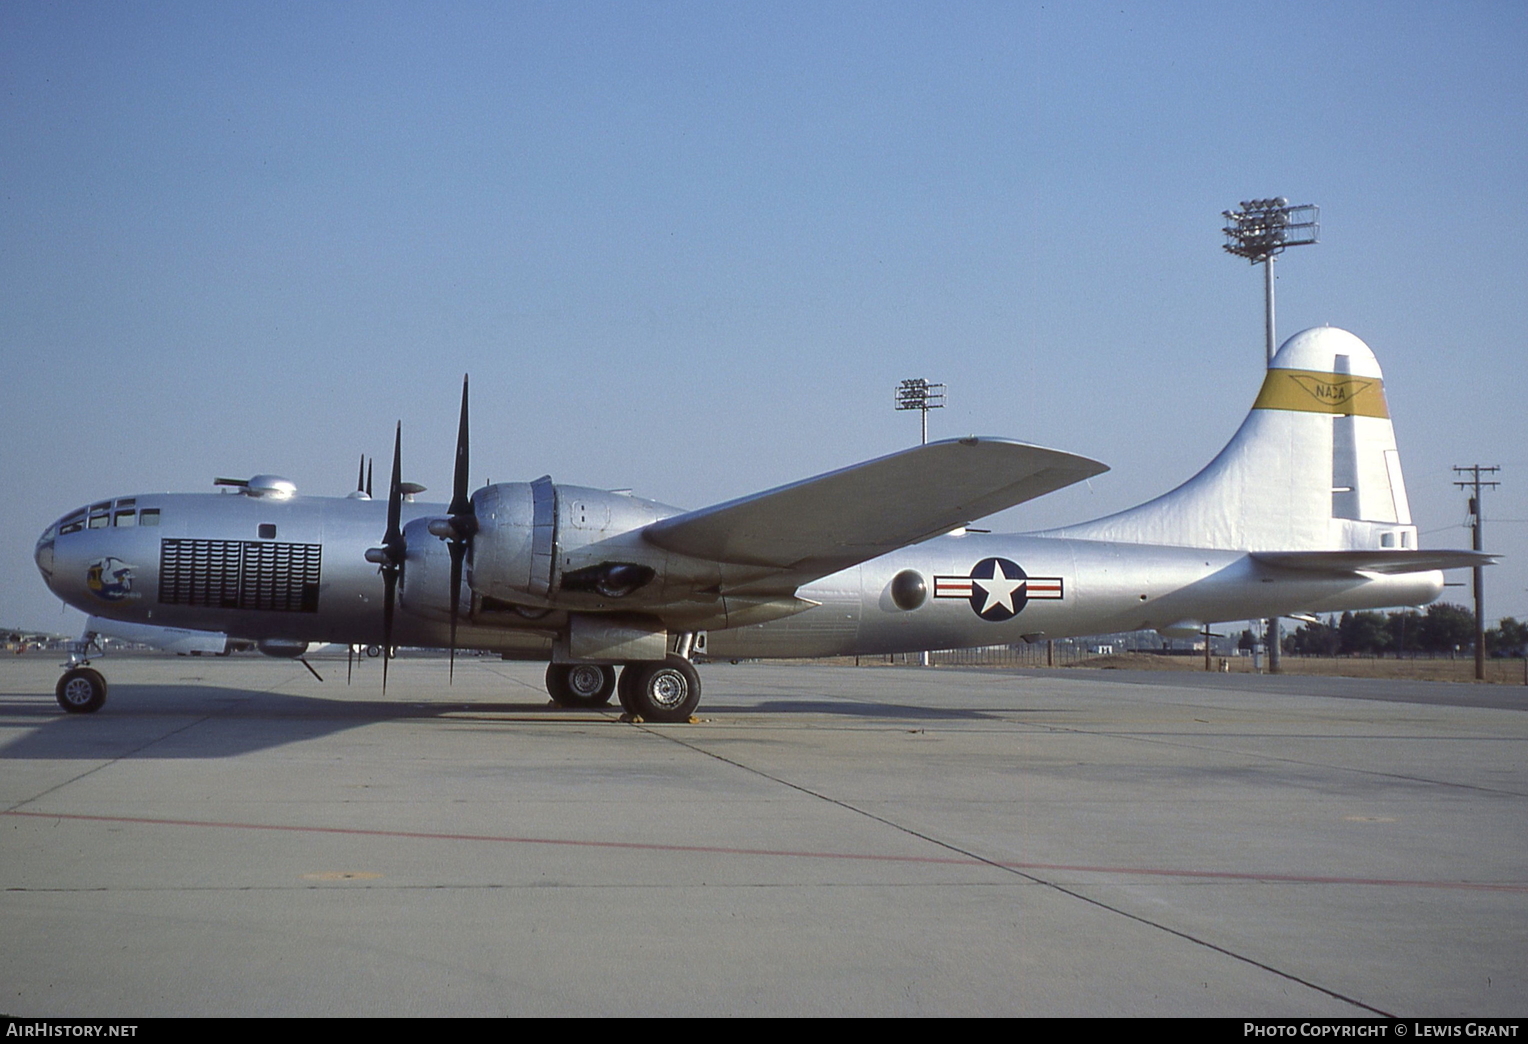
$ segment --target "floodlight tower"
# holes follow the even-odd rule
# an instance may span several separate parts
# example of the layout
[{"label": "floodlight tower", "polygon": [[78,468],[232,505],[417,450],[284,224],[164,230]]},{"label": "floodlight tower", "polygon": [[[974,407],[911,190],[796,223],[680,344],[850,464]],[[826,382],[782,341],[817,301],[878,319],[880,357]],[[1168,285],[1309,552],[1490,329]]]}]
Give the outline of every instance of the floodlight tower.
[{"label": "floodlight tower", "polygon": [[904,379],[895,390],[895,410],[917,410],[921,412],[922,420],[922,444],[927,444],[927,416],[930,409],[943,408],[945,404],[945,385],[941,383],[933,384],[922,378]]},{"label": "floodlight tower", "polygon": [[[928,413],[930,409],[943,408],[945,404],[945,385],[941,383],[931,383],[921,377],[901,381],[894,393],[894,409],[899,410],[920,410],[922,423],[921,444],[926,445],[928,432]],[[925,667],[930,666],[930,653],[925,650],[919,653],[919,665]]]},{"label": "floodlight tower", "polygon": [[1222,247],[1228,252],[1247,259],[1251,264],[1263,263],[1265,267],[1266,365],[1270,364],[1276,350],[1274,288],[1274,257],[1288,247],[1318,243],[1319,239],[1319,206],[1312,204],[1292,205],[1283,197],[1240,202],[1238,211],[1223,211],[1225,242]]},{"label": "floodlight tower", "polygon": [[[1290,246],[1314,244],[1319,241],[1319,207],[1313,204],[1291,205],[1286,197],[1241,201],[1237,211],[1223,211],[1225,240],[1223,247],[1227,252],[1246,259],[1252,264],[1263,263],[1265,270],[1265,367],[1270,366],[1277,347],[1275,329],[1274,257]],[[1268,623],[1269,669],[1271,673],[1280,673],[1280,624],[1276,617]]]}]

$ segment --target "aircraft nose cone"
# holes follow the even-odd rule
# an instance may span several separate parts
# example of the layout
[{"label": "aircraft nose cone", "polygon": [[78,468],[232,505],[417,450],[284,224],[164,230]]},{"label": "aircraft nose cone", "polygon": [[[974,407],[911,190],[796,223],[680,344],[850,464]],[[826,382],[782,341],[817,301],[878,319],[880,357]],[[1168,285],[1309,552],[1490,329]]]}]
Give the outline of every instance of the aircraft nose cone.
[{"label": "aircraft nose cone", "polygon": [[34,551],[34,560],[41,574],[51,589],[54,564],[54,527],[50,526],[39,539]]}]

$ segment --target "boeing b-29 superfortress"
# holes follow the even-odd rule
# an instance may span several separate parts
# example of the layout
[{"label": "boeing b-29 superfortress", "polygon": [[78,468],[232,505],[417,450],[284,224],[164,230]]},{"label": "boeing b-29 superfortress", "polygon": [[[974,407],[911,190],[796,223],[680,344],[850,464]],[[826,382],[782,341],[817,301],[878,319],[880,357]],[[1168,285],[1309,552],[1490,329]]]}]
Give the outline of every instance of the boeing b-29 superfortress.
[{"label": "boeing b-29 superfortress", "polygon": [[[35,563],[61,599],[93,616],[130,623],[225,632],[275,655],[300,655],[309,642],[474,648],[547,661],[551,698],[567,706],[601,706],[616,692],[625,710],[648,721],[687,721],[698,704],[702,685],[691,659],[702,634],[710,656],[739,658],[871,654],[982,646],[1140,629],[1187,635],[1219,621],[1428,603],[1442,593],[1442,569],[1477,565],[1493,557],[1476,552],[1421,550],[1412,523],[1379,366],[1368,346],[1351,333],[1325,326],[1292,336],[1274,358],[1248,418],[1222,452],[1194,478],[1151,502],[1093,522],[1016,536],[966,532],[965,524],[1100,473],[1107,467],[1077,455],[987,436],[937,442],[689,513],[619,492],[536,481],[487,485],[468,496],[468,406],[465,380],[451,504],[413,503],[401,478],[399,435],[387,500],[300,496],[286,479],[257,475],[229,494],[140,494],[99,501],[60,517],[37,541]],[[72,658],[56,690],[65,711],[94,712],[106,701],[107,682],[87,661]]]}]

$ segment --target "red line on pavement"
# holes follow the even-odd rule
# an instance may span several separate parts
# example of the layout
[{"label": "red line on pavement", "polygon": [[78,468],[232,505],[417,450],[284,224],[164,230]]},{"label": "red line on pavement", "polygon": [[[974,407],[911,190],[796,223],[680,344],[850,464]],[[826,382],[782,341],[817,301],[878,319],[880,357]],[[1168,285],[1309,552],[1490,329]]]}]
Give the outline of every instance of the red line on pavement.
[{"label": "red line on pavement", "polygon": [[1326,884],[1528,893],[1528,883],[1509,883],[1372,878],[1337,876],[1040,863],[977,859],[972,857],[896,855],[595,840],[390,830],[320,826],[36,812],[14,810],[0,813],[5,816],[89,822],[322,834],[411,839],[602,848],[662,852],[675,852],[876,862],[973,866],[991,865],[1016,870],[1069,872],[1192,879],[1305,884]]}]

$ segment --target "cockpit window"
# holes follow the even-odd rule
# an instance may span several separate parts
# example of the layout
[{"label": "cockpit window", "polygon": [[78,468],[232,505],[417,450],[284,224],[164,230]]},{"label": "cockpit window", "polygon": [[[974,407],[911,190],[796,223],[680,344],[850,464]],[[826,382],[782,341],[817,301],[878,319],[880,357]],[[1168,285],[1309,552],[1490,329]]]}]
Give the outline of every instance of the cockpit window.
[{"label": "cockpit window", "polygon": [[136,510],[136,497],[129,497],[94,504],[87,508],[82,508],[63,517],[49,530],[59,536],[75,533],[87,528],[94,529],[113,527],[158,526],[160,522],[160,508],[146,508],[140,511]]}]

